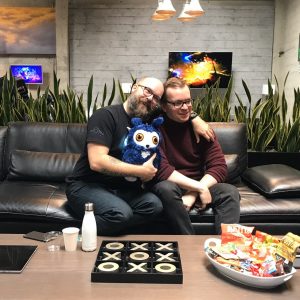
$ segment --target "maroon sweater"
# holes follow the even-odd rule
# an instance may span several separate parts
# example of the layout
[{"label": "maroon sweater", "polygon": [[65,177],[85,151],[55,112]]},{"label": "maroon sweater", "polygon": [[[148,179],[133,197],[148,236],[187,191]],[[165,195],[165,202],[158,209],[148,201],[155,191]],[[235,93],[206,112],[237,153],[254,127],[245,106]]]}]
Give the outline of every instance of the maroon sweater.
[{"label": "maroon sweater", "polygon": [[213,142],[208,142],[204,137],[200,138],[200,143],[196,144],[196,139],[193,131],[191,122],[180,123],[169,120],[165,114],[164,117],[164,122],[160,129],[162,136],[162,141],[160,149],[161,155],[162,157],[160,166],[154,181],[160,181],[165,180],[176,170],[186,176],[199,181],[206,173],[212,176],[219,182],[224,182],[227,175],[227,167],[221,147],[216,138]]}]

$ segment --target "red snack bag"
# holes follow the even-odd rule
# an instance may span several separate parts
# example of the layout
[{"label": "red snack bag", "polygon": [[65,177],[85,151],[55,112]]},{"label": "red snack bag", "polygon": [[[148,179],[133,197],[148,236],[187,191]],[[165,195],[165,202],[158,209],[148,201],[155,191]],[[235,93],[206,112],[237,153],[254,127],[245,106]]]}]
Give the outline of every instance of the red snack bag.
[{"label": "red snack bag", "polygon": [[247,247],[251,245],[253,239],[252,232],[254,228],[255,227],[242,226],[244,225],[236,224],[221,224],[222,233],[221,236],[221,240],[222,244],[226,244],[231,242],[236,244],[243,245]]}]

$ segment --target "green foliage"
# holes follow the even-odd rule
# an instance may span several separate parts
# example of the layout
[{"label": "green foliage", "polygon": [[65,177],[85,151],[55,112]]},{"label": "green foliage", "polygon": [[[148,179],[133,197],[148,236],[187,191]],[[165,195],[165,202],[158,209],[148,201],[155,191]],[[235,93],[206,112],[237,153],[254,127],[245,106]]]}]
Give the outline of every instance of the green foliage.
[{"label": "green foliage", "polygon": [[[99,92],[93,97],[94,79],[92,75],[89,81],[86,97],[86,106],[83,93],[79,94],[68,86],[65,90],[60,90],[60,81],[54,72],[54,80],[53,91],[48,88],[42,93],[38,87],[36,99],[29,95],[29,99],[25,100],[18,93],[15,78],[10,74],[4,76],[0,96],[0,125],[6,125],[11,121],[53,122],[68,123],[85,123],[97,108],[111,105],[116,96],[120,96],[122,103],[127,99],[122,90],[120,81],[113,80],[110,92],[104,83],[99,105]],[[250,91],[246,83],[242,79],[242,83],[247,99],[246,105],[237,93],[235,93],[239,104],[234,107],[235,118],[237,122],[243,122],[247,124],[248,141],[250,150],[263,151],[273,150],[283,152],[300,152],[300,88],[294,89],[294,102],[291,119],[287,120],[287,102],[284,89],[282,93],[273,93],[270,81],[268,83],[270,93],[264,98],[260,99],[254,104]],[[212,87],[206,87],[204,94],[197,96],[193,104],[193,110],[199,114],[203,119],[209,122],[229,122],[231,109],[230,103],[233,81],[231,77],[227,90],[219,89],[219,80]],[[131,75],[132,83],[136,83],[136,79]],[[288,77],[287,74],[284,83],[284,87]],[[279,86],[276,78],[277,92]]]},{"label": "green foliage", "polygon": [[212,87],[206,87],[205,95],[201,96],[197,96],[194,101],[193,106],[193,110],[199,114],[202,118],[208,122],[230,122],[230,98],[232,90],[232,85],[233,81],[231,76],[228,87],[222,96],[219,86],[219,79]]},{"label": "green foliage", "polygon": [[[294,90],[295,99],[293,109],[292,120],[287,120],[287,103],[285,95],[284,88],[281,97],[279,92],[274,94],[271,85],[270,81],[268,81],[269,93],[264,99],[259,99],[252,108],[252,103],[251,94],[245,82],[242,81],[248,102],[245,106],[238,94],[236,94],[239,105],[235,107],[235,118],[237,122],[243,122],[247,124],[248,142],[250,150],[261,151],[268,151],[266,150],[284,152],[300,152],[300,146],[300,93],[299,88]],[[278,79],[275,77],[277,89],[279,91]],[[284,82],[284,87],[288,77],[288,73]]]},{"label": "green foliage", "polygon": [[[84,104],[84,93],[78,94],[68,86],[65,90],[60,91],[60,79],[58,79],[54,71],[54,79],[53,92],[48,86],[42,95],[39,87],[37,91],[37,97],[33,98],[30,94],[28,100],[24,100],[17,91],[16,81],[11,74],[3,76],[2,91],[0,97],[0,125],[7,125],[8,122],[13,121],[51,122],[68,123],[86,123],[88,119],[98,107],[98,92],[95,98],[93,96],[93,87],[94,81],[92,75],[89,81],[87,92],[86,108]],[[111,105],[116,96],[116,84],[114,78],[111,91],[108,93],[106,83],[104,85],[100,107]],[[122,91],[119,83],[119,94]],[[120,97],[125,101],[125,95],[124,98]]]},{"label": "green foliage", "polygon": [[24,109],[20,101],[22,100],[20,95],[18,94],[17,89],[16,82],[14,78],[11,74],[7,75],[7,73],[3,78],[0,97],[0,125],[6,125],[9,121],[14,120],[18,121],[24,119],[23,114],[24,116]]}]

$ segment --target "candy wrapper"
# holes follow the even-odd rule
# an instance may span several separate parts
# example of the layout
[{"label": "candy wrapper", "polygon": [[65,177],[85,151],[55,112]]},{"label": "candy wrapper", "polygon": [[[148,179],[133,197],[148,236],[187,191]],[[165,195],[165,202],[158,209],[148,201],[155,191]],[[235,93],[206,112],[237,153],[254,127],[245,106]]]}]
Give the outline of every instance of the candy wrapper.
[{"label": "candy wrapper", "polygon": [[238,244],[246,246],[250,245],[252,242],[252,234],[254,227],[250,227],[244,226],[237,224],[221,224],[222,233],[221,238],[222,244],[226,244],[232,242],[236,244]]},{"label": "candy wrapper", "polygon": [[279,276],[291,272],[297,249],[300,245],[300,237],[291,233],[289,233],[281,239],[260,231],[256,231],[254,235],[252,233],[255,227],[249,227],[238,224],[222,224],[221,244],[210,247],[206,250],[211,257],[221,264],[238,271],[256,276],[267,277]]},{"label": "candy wrapper", "polygon": [[281,262],[283,265],[283,271],[281,268],[281,272],[290,272],[293,266],[293,263],[296,257],[298,247],[300,247],[300,237],[292,233],[289,233],[283,237],[277,248],[275,252],[276,261],[279,263]]}]

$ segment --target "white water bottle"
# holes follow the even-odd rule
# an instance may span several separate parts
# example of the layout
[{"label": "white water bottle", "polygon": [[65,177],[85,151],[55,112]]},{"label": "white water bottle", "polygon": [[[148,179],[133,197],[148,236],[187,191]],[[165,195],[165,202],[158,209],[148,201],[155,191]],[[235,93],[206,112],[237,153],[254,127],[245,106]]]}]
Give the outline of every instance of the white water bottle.
[{"label": "white water bottle", "polygon": [[92,251],[96,250],[97,246],[97,227],[93,209],[93,203],[86,203],[85,206],[85,213],[82,224],[82,250],[85,251]]}]

